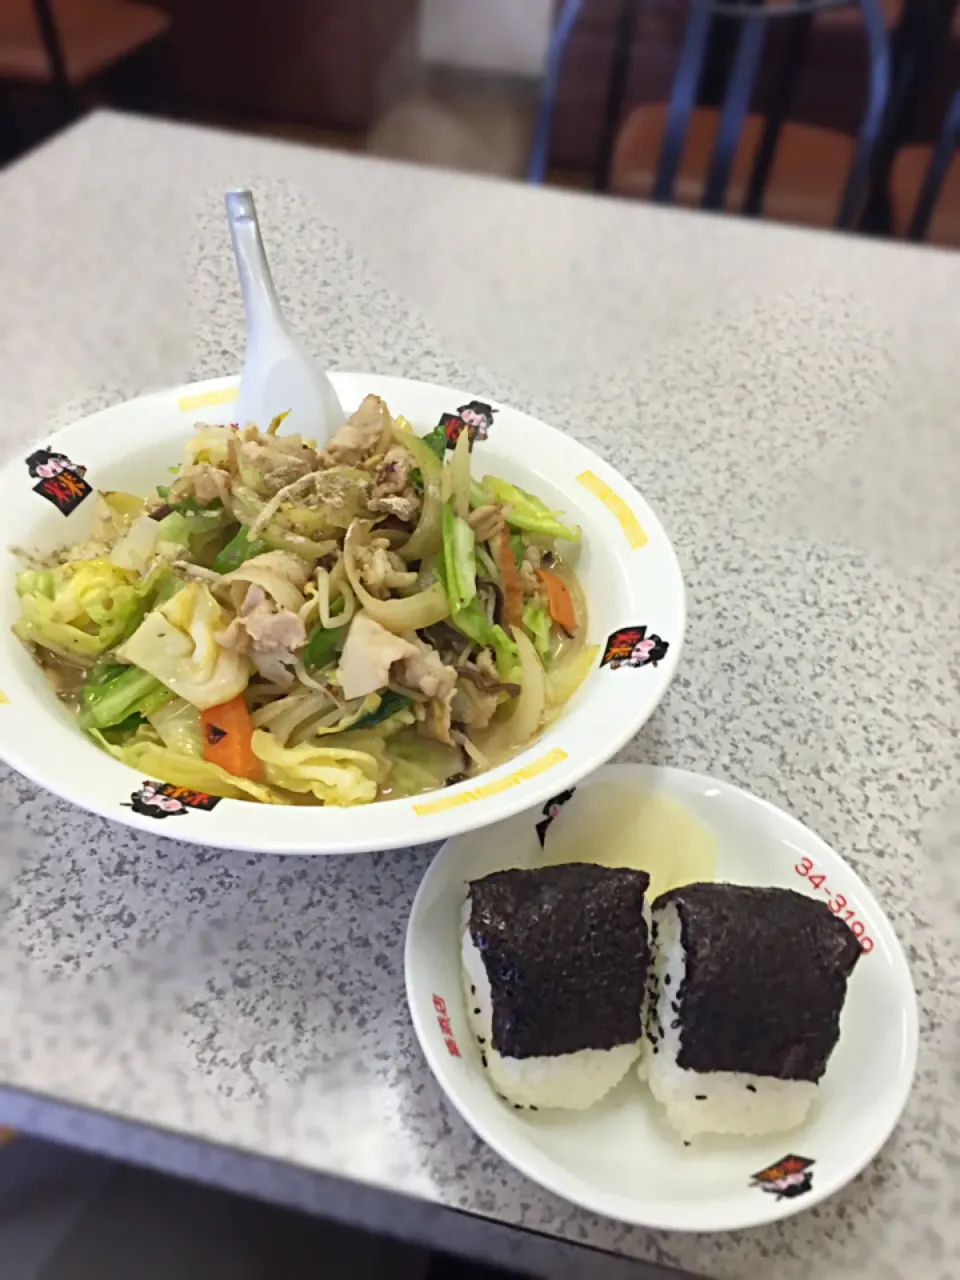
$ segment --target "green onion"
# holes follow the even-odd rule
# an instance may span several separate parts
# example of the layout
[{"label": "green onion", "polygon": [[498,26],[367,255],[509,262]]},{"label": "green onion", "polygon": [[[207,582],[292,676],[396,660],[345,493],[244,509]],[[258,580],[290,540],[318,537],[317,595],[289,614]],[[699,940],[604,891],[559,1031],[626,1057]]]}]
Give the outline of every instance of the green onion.
[{"label": "green onion", "polygon": [[438,424],[432,431],[420,438],[438,459],[443,460],[446,449],[446,432],[443,424]]},{"label": "green onion", "polygon": [[309,669],[316,670],[328,664],[335,656],[344,633],[343,627],[329,629],[317,624],[310,632],[303,654],[304,665]]},{"label": "green onion", "polygon": [[442,527],[444,574],[444,583],[451,609],[455,612],[466,607],[476,597],[476,572],[475,537],[472,529],[466,521],[456,516],[451,503],[446,503],[442,513]]},{"label": "green onion", "polygon": [[101,729],[119,725],[135,714],[145,716],[173,697],[172,692],[147,672],[135,666],[113,663],[101,663],[91,669],[80,692],[81,714],[81,726],[86,729],[93,727]]},{"label": "green onion", "polygon": [[400,711],[412,705],[412,699],[404,695],[388,689],[383,695],[376,710],[368,713],[355,722],[351,727],[356,729],[370,727],[381,723]]},{"label": "green onion", "polygon": [[244,562],[269,550],[268,544],[260,538],[250,539],[247,527],[242,525],[236,535],[226,544],[213,561],[212,568],[214,572],[222,574],[230,572],[240,567]]}]

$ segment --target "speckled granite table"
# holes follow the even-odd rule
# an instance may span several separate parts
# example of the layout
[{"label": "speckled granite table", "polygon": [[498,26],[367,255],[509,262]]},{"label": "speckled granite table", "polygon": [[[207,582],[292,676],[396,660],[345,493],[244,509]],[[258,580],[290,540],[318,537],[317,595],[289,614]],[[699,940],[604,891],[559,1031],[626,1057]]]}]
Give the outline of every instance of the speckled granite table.
[{"label": "speckled granite table", "polygon": [[2,919],[0,942],[0,1121],[404,1235],[518,1263],[543,1276],[649,1276],[674,1266],[726,1280],[945,1280],[958,1274],[960,1042],[957,742],[960,528],[958,524],[960,257],[525,189],[103,114],[0,177],[0,430],[5,455],[61,418],[151,385],[239,367],[241,333],[218,192],[237,180],[255,184],[279,285],[295,321],[331,364],[440,379],[514,401],[583,438],[648,493],[676,540],[689,588],[690,630],[680,677],[650,726],[623,755],[713,771],[788,807],[849,857],[887,906],[907,947],[922,1005],[920,1076],[901,1126],[872,1168],[833,1201],[777,1227],[725,1236],[684,1237],[637,1230],[578,1211],[515,1175],[450,1113],[419,1055],[402,998],[402,939],[407,910],[432,850],[332,859],[270,859],[201,851],[92,820],[4,771],[0,779]]}]

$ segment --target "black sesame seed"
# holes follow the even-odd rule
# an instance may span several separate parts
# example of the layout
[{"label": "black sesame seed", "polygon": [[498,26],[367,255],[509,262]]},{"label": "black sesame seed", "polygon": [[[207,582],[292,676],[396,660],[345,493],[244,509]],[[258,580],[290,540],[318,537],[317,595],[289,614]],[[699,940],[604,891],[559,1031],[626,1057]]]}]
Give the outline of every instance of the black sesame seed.
[{"label": "black sesame seed", "polygon": [[701,1101],[704,1100],[708,1100],[706,1095],[695,1095],[695,1100]]},{"label": "black sesame seed", "polygon": [[669,974],[665,974],[663,980],[663,985],[668,987],[671,983],[671,978]]},{"label": "black sesame seed", "polygon": [[487,1068],[487,1058],[485,1054],[481,1054],[482,1067]]},{"label": "black sesame seed", "polygon": [[471,985],[471,994],[474,995],[476,994],[476,987],[473,985]]},{"label": "black sesame seed", "polygon": [[513,1103],[514,1109],[520,1110],[524,1109],[523,1108],[522,1104]]},{"label": "black sesame seed", "polygon": [[537,1111],[540,1109],[536,1106],[531,1104],[530,1108],[528,1108],[532,1111]]},{"label": "black sesame seed", "polygon": [[755,1094],[757,1091],[756,1087],[750,1084],[747,1084],[746,1087],[747,1090]]},{"label": "black sesame seed", "polygon": [[680,1019],[678,1018],[672,1021],[670,1025],[672,1029],[676,1029],[680,1027],[681,1023]]},{"label": "black sesame seed", "polygon": [[481,1013],[481,1009],[479,1008],[474,1008],[473,1012],[475,1013],[473,1014],[479,1016]]},{"label": "black sesame seed", "polygon": [[684,1145],[685,1147],[689,1147],[692,1145],[690,1141],[684,1140]]},{"label": "black sesame seed", "polygon": [[479,1044],[484,1045],[485,1043],[485,1038],[483,1037],[478,1035],[477,1038]]}]

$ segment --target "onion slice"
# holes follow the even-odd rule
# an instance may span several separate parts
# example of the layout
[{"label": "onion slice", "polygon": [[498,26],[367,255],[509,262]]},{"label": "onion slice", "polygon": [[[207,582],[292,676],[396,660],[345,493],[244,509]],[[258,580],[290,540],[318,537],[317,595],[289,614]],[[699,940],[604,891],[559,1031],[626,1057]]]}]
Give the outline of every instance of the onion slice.
[{"label": "onion slice", "polygon": [[360,605],[368,615],[386,629],[396,634],[419,630],[449,617],[450,609],[446,592],[439,580],[423,591],[407,597],[385,600],[374,597],[366,588],[361,579],[356,557],[357,548],[363,544],[370,528],[369,522],[356,520],[350,526],[344,544],[344,566],[348,579]]},{"label": "onion slice", "polygon": [[420,468],[423,485],[421,512],[418,524],[408,540],[395,549],[403,560],[409,562],[423,560],[437,552],[441,542],[441,514],[442,506],[440,490],[441,464],[422,439],[411,430],[394,426],[393,439],[411,453]]},{"label": "onion slice", "polygon": [[512,631],[517,648],[521,669],[521,690],[510,718],[496,726],[481,746],[486,755],[495,755],[504,749],[521,746],[531,740],[540,728],[546,704],[546,680],[544,670],[533,644],[522,629],[514,627]]},{"label": "onion slice", "polygon": [[310,570],[302,560],[285,552],[272,551],[252,558],[235,570],[220,577],[218,585],[223,586],[237,582],[254,584],[258,586],[275,600],[279,607],[298,614],[304,602],[302,587]]},{"label": "onion slice", "polygon": [[451,496],[453,500],[455,515],[465,521],[469,515],[470,461],[470,439],[468,430],[462,430],[457,440],[450,463],[451,479]]}]

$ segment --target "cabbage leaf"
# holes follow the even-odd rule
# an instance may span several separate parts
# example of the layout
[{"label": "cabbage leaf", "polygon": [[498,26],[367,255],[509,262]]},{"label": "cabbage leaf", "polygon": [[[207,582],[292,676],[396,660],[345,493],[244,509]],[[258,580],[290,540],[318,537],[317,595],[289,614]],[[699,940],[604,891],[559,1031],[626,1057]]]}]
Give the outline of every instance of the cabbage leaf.
[{"label": "cabbage leaf", "polygon": [[215,506],[197,507],[193,510],[182,511],[175,508],[158,523],[158,541],[189,547],[192,538],[216,532],[224,528],[230,520],[229,514],[219,503]]},{"label": "cabbage leaf", "polygon": [[204,739],[199,710],[182,698],[171,696],[167,690],[168,700],[154,709],[144,713],[150,724],[167,748],[184,755],[202,757],[204,753]]},{"label": "cabbage leaf", "polygon": [[17,574],[16,589],[20,600],[21,616],[13,628],[21,640],[71,659],[90,660],[98,658],[133,632],[143,617],[155,580],[140,580],[135,572],[113,565],[108,559],[75,560],[43,571],[28,570]]},{"label": "cabbage leaf", "polygon": [[547,536],[577,542],[582,537],[579,526],[565,526],[558,519],[559,513],[550,509],[536,496],[493,475],[487,475],[481,482],[490,502],[499,503],[504,506],[504,517],[510,527]]},{"label": "cabbage leaf", "polygon": [[170,599],[147,615],[140,626],[117,652],[118,659],[140,666],[178,695],[201,710],[229,701],[245,689],[252,670],[249,658],[217,644],[215,636],[226,629],[230,619],[204,583],[190,582]]},{"label": "cabbage leaf", "polygon": [[155,779],[215,796],[244,800],[251,799],[270,804],[287,803],[271,787],[232,775],[217,765],[203,759],[144,740],[122,745],[111,744],[101,733],[93,730],[92,735],[104,749],[116,759],[134,769],[143,777]]},{"label": "cabbage leaf", "polygon": [[545,661],[549,657],[551,644],[552,622],[548,611],[540,601],[535,599],[530,599],[524,603],[522,613],[522,623],[532,638],[537,652],[541,659]]},{"label": "cabbage leaf", "polygon": [[110,545],[128,529],[135,519],[145,513],[145,500],[141,497],[121,491],[98,491],[95,496],[91,528],[91,539]]},{"label": "cabbage leaf", "polygon": [[307,743],[292,747],[282,747],[270,733],[259,729],[254,731],[251,744],[255,755],[263,762],[267,783],[299,794],[311,794],[323,803],[341,806],[369,803],[376,798],[380,769],[379,763],[373,755],[337,746],[317,746]]},{"label": "cabbage leaf", "polygon": [[157,545],[161,538],[160,523],[145,514],[135,518],[115,543],[109,557],[112,563],[119,567],[133,570],[139,573],[145,572],[148,564],[155,554]]}]

